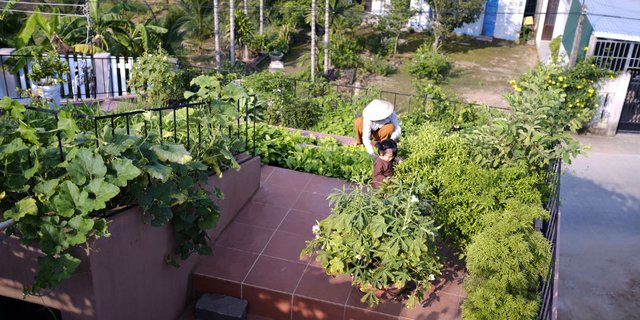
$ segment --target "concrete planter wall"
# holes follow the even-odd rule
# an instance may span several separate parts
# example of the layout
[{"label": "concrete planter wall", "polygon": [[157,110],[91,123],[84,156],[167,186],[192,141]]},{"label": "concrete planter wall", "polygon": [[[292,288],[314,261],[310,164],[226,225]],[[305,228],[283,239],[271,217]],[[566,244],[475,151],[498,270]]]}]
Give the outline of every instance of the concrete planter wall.
[{"label": "concrete planter wall", "polygon": [[[138,206],[112,217],[109,222],[110,237],[98,239],[91,243],[90,249],[77,248],[75,253],[81,257],[82,264],[74,275],[54,291],[42,297],[27,296],[27,301],[60,309],[65,320],[76,319],[124,320],[129,319],[177,319],[184,309],[190,290],[189,286],[191,271],[200,258],[195,255],[183,262],[179,268],[171,267],[163,261],[172,250],[174,242],[171,226],[153,227],[145,223],[143,213]],[[213,240],[217,237],[259,187],[260,175],[260,158],[253,158],[243,164],[241,171],[227,170],[222,179],[213,175],[205,186],[209,191],[218,186],[224,194],[224,199],[217,202],[221,209],[220,221],[215,229],[209,233]],[[0,295],[19,299],[23,298],[23,285],[32,283],[38,252],[36,248],[22,245],[14,237],[5,237],[0,243]]]}]

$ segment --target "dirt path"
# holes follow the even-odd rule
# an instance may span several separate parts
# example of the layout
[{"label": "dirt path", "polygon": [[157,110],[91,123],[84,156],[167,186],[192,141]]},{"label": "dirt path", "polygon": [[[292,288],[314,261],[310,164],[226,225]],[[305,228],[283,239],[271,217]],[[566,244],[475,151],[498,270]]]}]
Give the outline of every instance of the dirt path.
[{"label": "dirt path", "polygon": [[[508,107],[503,95],[511,89],[509,81],[518,77],[538,63],[537,52],[534,45],[518,45],[507,42],[499,42],[489,45],[479,46],[473,43],[468,43],[469,49],[449,54],[454,63],[454,74],[445,86],[469,101],[479,102],[502,107]],[[458,44],[457,48],[463,48],[466,44]]]}]

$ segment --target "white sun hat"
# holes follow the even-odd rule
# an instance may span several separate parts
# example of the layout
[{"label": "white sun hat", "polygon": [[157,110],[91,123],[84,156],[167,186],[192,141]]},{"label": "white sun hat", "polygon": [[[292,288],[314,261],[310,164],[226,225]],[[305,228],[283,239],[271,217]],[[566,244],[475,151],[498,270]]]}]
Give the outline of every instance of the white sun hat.
[{"label": "white sun hat", "polygon": [[365,107],[363,111],[363,117],[373,121],[376,121],[384,119],[390,116],[394,111],[394,105],[387,101],[379,99],[375,99]]}]

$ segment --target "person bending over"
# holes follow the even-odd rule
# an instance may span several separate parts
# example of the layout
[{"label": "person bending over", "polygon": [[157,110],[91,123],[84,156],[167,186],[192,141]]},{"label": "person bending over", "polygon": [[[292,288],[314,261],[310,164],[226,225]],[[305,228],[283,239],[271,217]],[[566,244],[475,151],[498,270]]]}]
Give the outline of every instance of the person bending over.
[{"label": "person bending over", "polygon": [[356,119],[354,126],[356,137],[356,145],[363,144],[370,155],[374,156],[373,144],[387,139],[391,139],[397,142],[401,134],[401,130],[397,115],[394,111],[394,105],[386,100],[375,99],[367,105],[363,111],[363,116]]}]

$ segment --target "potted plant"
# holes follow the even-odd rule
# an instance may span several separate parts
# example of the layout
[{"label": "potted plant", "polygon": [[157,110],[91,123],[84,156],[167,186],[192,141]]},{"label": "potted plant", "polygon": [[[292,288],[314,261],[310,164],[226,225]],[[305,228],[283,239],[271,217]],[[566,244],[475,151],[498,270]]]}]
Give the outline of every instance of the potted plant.
[{"label": "potted plant", "polygon": [[330,195],[329,200],[333,208],[330,216],[313,227],[314,239],[309,241],[301,256],[317,253],[317,259],[325,269],[328,275],[351,275],[352,284],[360,288],[364,295],[361,300],[372,305],[377,304],[383,295],[408,297],[407,306],[411,308],[420,302],[441,268],[436,252],[435,238],[438,227],[434,226],[434,219],[429,215],[432,207],[412,194],[413,188],[406,188],[398,181],[394,187],[368,192],[358,188],[351,191],[343,190]]},{"label": "potted plant", "polygon": [[279,36],[276,36],[268,43],[267,48],[269,51],[269,55],[272,61],[280,61],[288,50],[289,49],[289,45],[287,40]]},{"label": "potted plant", "polygon": [[42,97],[55,103],[55,105],[59,105],[61,98],[61,88],[60,84],[64,82],[64,74],[69,72],[69,67],[67,63],[60,58],[56,52],[49,52],[48,54],[36,56],[31,66],[31,71],[27,74],[32,83],[32,93],[36,96]]}]

